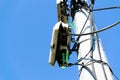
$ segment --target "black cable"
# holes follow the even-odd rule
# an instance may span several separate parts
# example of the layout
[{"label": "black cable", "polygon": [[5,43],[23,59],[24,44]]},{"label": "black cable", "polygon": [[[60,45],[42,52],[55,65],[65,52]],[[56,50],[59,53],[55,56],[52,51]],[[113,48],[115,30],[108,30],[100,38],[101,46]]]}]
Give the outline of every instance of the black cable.
[{"label": "black cable", "polygon": [[99,11],[104,10],[115,9],[119,9],[120,7],[120,6],[114,6],[112,7],[102,8],[90,10],[93,11]]},{"label": "black cable", "polygon": [[87,39],[86,39],[78,43],[80,44],[89,40],[91,39],[89,38]]},{"label": "black cable", "polygon": [[[80,32],[80,34],[81,34],[86,24],[89,19],[91,12],[92,11],[89,11],[87,18]],[[94,5],[95,4],[91,4],[95,2],[95,1],[96,0],[92,1],[91,2],[90,8],[92,8],[88,10],[91,10],[92,10]],[[74,50],[76,48],[77,44],[76,42],[73,46],[72,50]],[[75,40],[78,41],[79,40],[81,36],[77,36],[79,37]]]},{"label": "black cable", "polygon": [[76,63],[78,63],[84,59],[89,55],[92,50],[92,46],[91,48],[87,54],[82,58],[78,59],[78,62]]},{"label": "black cable", "polygon": [[[105,62],[101,60],[92,59],[90,60],[89,58],[89,60],[94,62],[95,63],[101,63],[108,66],[109,69],[113,76],[118,80],[119,80],[119,79],[112,70],[108,63]],[[92,64],[92,63],[85,65],[83,63],[79,64],[78,62],[74,63],[69,63],[68,66],[69,67],[77,65],[80,65],[81,67],[80,71],[79,69],[80,72],[79,77],[81,73],[83,68],[85,68],[85,66],[88,66]]]},{"label": "black cable", "polygon": [[91,0],[91,4],[93,4],[94,6],[95,0]]},{"label": "black cable", "polygon": [[79,59],[78,60],[76,63],[71,63],[69,64],[70,66],[75,65],[79,65],[77,64],[81,65],[83,65],[78,63],[80,62],[86,58],[90,53],[93,49],[91,46],[91,48],[87,54],[82,58],[82,57]]},{"label": "black cable", "polygon": [[108,63],[105,62],[101,60],[94,60],[96,59],[93,60],[95,64],[95,62],[100,63],[101,63],[108,66],[109,69],[113,76],[118,80],[119,80],[119,79],[112,70]]},{"label": "black cable", "polygon": [[101,32],[109,29],[114,27],[119,24],[120,24],[120,21],[116,22],[109,26],[99,30],[91,32],[91,33],[79,34],[72,34],[70,35],[77,36],[81,36],[93,34]]},{"label": "black cable", "polygon": [[87,70],[91,75],[94,79],[94,80],[98,80],[97,79],[95,75],[90,69],[90,68],[84,65],[84,63],[81,64],[77,63],[71,64],[73,63],[69,63],[68,66],[69,67],[76,65],[80,65],[81,67],[79,71],[80,72],[79,75],[80,76],[82,72],[83,69]]},{"label": "black cable", "polygon": [[[108,66],[109,69],[113,76],[118,80],[119,80],[119,79],[112,70],[108,63],[105,62],[101,60],[92,59],[89,61],[94,61],[94,63],[101,63]],[[79,64],[78,62],[74,63],[69,63],[68,66],[69,67],[77,65],[80,65],[81,67],[80,71],[79,69],[80,73],[79,76],[81,74],[82,70],[85,66],[87,66],[91,65],[91,63],[86,65],[82,64],[84,63]]]},{"label": "black cable", "polygon": [[[96,38],[98,39],[96,39],[98,51],[99,56],[101,61],[102,61],[102,56],[100,47],[99,38],[98,34],[96,32]],[[108,80],[107,73],[106,74],[105,68],[102,62],[101,66],[104,74],[105,79]]]},{"label": "black cable", "polygon": [[[90,15],[90,11],[85,22],[80,32],[80,34],[81,34],[86,24],[89,19]],[[73,46],[72,50],[74,50],[76,47],[77,43],[76,42]],[[78,38],[76,40],[77,42],[80,38],[80,37],[79,35]]]},{"label": "black cable", "polygon": [[[94,35],[95,36],[94,34],[89,35],[92,37],[91,42],[91,46],[93,47],[91,52],[90,57],[91,58],[93,59],[93,55],[94,49],[93,49],[95,45]],[[95,31],[94,30],[94,26],[93,17],[92,15],[93,15],[92,11],[91,11],[90,24],[91,28],[91,32]],[[96,77],[97,80],[97,78],[95,68],[93,61],[89,61],[91,62],[91,68],[93,72]],[[91,0],[91,5],[90,10],[92,10],[93,10],[95,1],[93,0]],[[89,63],[88,61],[87,63]]]},{"label": "black cable", "polygon": [[105,64],[109,67],[109,68],[113,76],[118,80],[119,80],[119,79],[112,70],[108,63]]},{"label": "black cable", "polygon": [[84,66],[82,66],[79,71],[79,77],[81,74]]}]

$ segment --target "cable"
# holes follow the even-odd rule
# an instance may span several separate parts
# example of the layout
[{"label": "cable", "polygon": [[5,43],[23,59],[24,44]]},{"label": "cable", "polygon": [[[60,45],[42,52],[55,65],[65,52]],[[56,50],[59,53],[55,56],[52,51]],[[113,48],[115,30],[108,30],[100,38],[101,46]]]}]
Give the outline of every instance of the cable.
[{"label": "cable", "polygon": [[[93,59],[94,56],[93,55],[95,44],[95,34],[92,34],[90,35],[92,39],[91,40],[91,45],[93,48],[91,52],[90,57],[91,58]],[[91,28],[91,32],[95,31],[94,30],[94,24],[93,17],[93,13],[91,12],[90,22]],[[91,62],[90,60],[91,64],[91,69],[95,75],[96,77],[97,80],[97,75],[95,70],[95,66],[92,60]],[[93,6],[91,9],[93,9],[94,5]]]},{"label": "cable", "polygon": [[[85,59],[88,60],[93,61],[95,63],[101,63],[108,66],[108,67],[112,74],[115,78],[115,79],[119,80],[119,79],[112,70],[108,63],[105,62],[101,60],[91,59]],[[88,64],[87,62],[86,65],[82,64],[84,63],[79,64],[78,62],[74,63],[69,63],[68,66],[69,67],[77,65],[80,65],[81,66],[81,69],[79,70],[80,72],[79,76],[81,73],[83,68],[86,66],[88,66],[92,64],[90,63]]]},{"label": "cable", "polygon": [[80,42],[77,42],[76,40],[72,41],[74,40],[71,41],[78,44],[80,44],[87,41],[91,39],[92,38],[87,38],[89,39],[86,39]]},{"label": "cable", "polygon": [[93,34],[101,32],[109,29],[114,27],[119,24],[120,24],[120,21],[116,22],[109,26],[99,30],[91,32],[91,33],[79,34],[72,34],[70,35],[77,36],[81,36]]},{"label": "cable", "polygon": [[[81,34],[86,24],[89,19],[90,15],[90,11],[89,13],[83,26],[80,32],[80,34]],[[74,50],[75,49],[77,44],[75,43],[73,46],[72,50]],[[80,38],[80,37],[79,35],[78,38],[76,40],[77,42]]]},{"label": "cable", "polygon": [[88,56],[92,50],[92,47],[87,54],[82,58],[81,56],[80,60],[79,58],[77,62],[78,64],[80,62]]},{"label": "cable", "polygon": [[75,30],[75,26],[74,23],[69,21],[68,23],[70,27],[74,30]]},{"label": "cable", "polygon": [[105,62],[101,60],[94,60],[96,59],[93,60],[95,64],[96,61],[97,63],[101,63],[108,66],[109,69],[114,77],[118,80],[119,80],[119,79],[112,70],[108,63]]},{"label": "cable", "polygon": [[89,39],[86,39],[78,43],[80,44],[87,41],[91,39],[92,38],[87,38]]},{"label": "cable", "polygon": [[[97,38],[96,42],[97,42],[98,53],[101,61],[102,61],[102,56],[100,48],[99,37],[97,33],[96,34],[96,38]],[[102,62],[101,66],[104,74],[105,79],[108,80],[107,74],[106,73],[105,68]]]},{"label": "cable", "polygon": [[95,0],[91,0],[91,4],[93,4],[94,6]]},{"label": "cable", "polygon": [[118,80],[119,80],[119,79],[112,70],[108,63],[105,64],[109,67],[109,68],[113,76]]},{"label": "cable", "polygon": [[[88,14],[88,15],[84,24],[80,32],[80,34],[81,34],[86,24],[89,19],[91,12],[90,10]],[[91,3],[96,1],[94,0],[92,1],[91,2],[90,8],[93,9],[94,4]],[[73,46],[72,50],[74,50],[75,49],[77,44],[75,43]],[[75,40],[78,41],[79,40],[81,36],[77,36],[79,37]]]},{"label": "cable", "polygon": [[112,9],[116,9],[120,8],[120,6],[114,6],[112,7],[102,8],[90,10],[92,11],[96,11],[107,10]]}]

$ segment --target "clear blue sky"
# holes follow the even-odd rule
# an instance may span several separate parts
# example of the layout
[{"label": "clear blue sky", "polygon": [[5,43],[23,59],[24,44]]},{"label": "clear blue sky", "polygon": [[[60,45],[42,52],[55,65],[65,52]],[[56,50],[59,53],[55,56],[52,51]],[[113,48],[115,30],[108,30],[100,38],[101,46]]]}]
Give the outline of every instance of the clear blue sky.
[{"label": "clear blue sky", "polygon": [[[48,59],[50,46],[52,31],[53,26],[54,26],[57,21],[56,5],[56,1],[54,0],[0,0],[0,80],[78,80],[78,73],[77,66],[72,67],[64,69],[60,69],[56,63],[56,67],[51,67],[48,63]],[[100,34],[99,35],[101,39],[108,59],[111,67],[116,75],[120,78],[120,25],[117,26]],[[112,10],[97,12],[94,13],[95,19],[96,24],[98,29],[105,27],[118,20],[120,20],[120,9],[116,9],[118,10]],[[96,4],[95,6],[96,8],[112,6],[119,5],[120,7],[120,0],[96,0]],[[77,60],[76,56],[74,53],[71,57],[72,61],[73,61]]]}]

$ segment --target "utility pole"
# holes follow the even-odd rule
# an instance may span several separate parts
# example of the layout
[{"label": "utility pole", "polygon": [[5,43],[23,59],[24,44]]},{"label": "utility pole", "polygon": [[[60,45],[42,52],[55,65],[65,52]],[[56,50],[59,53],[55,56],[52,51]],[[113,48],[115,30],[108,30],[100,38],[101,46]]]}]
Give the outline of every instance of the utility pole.
[{"label": "utility pole", "polygon": [[[92,80],[113,80],[111,71],[110,70],[105,54],[103,47],[97,33],[96,34],[92,34],[79,37],[78,44],[79,42],[78,51],[78,60],[80,60],[79,63],[81,65],[78,65],[79,70],[80,74],[80,80],[89,80],[87,79]],[[75,30],[75,34],[83,34],[90,33],[94,31],[96,31],[96,27],[93,21],[93,16],[91,11],[89,10],[91,9],[85,9],[85,7],[82,8],[81,7],[79,11],[75,13],[74,18],[74,23],[76,27]],[[92,4],[91,7],[92,9]]]}]

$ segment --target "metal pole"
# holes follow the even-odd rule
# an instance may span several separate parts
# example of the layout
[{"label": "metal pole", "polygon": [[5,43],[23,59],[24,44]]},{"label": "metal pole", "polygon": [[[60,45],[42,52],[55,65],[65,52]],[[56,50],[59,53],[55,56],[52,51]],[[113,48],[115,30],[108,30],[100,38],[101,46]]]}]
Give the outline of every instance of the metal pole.
[{"label": "metal pole", "polygon": [[[97,34],[93,34],[89,35],[81,36],[78,41],[78,43],[80,43],[78,49],[79,47],[78,52],[78,60],[81,59],[83,59],[77,64],[81,64],[78,67],[78,68],[80,72],[80,80],[89,80],[87,79],[92,80],[113,80],[112,75],[110,71],[109,66],[106,64],[108,64],[105,54],[104,50],[100,41]],[[95,24],[93,22],[92,12],[88,12],[86,9],[82,8],[81,7],[81,11],[80,9],[79,11],[75,13],[74,19],[74,23],[76,27],[75,32],[77,34],[78,34],[81,32],[83,33],[81,34],[88,33],[92,32],[96,30]],[[85,27],[84,24],[85,22],[86,22]],[[84,41],[85,42],[81,43],[80,42]],[[87,19],[87,17],[89,17],[88,20]],[[87,20],[87,23],[86,21]],[[83,27],[84,25],[84,28]]]}]

